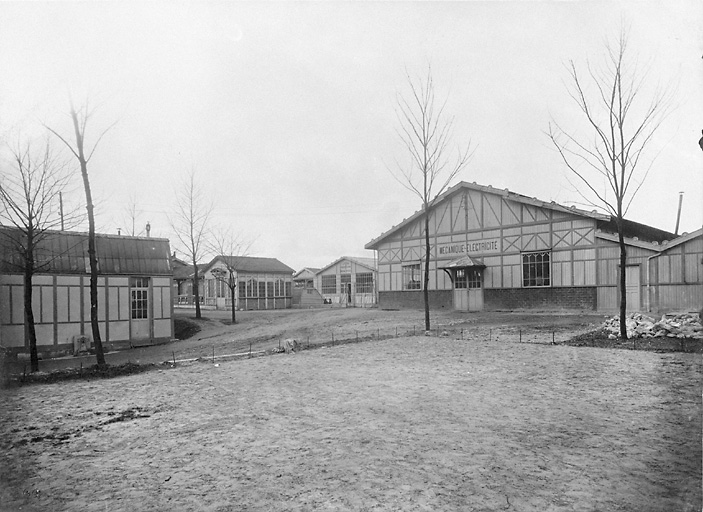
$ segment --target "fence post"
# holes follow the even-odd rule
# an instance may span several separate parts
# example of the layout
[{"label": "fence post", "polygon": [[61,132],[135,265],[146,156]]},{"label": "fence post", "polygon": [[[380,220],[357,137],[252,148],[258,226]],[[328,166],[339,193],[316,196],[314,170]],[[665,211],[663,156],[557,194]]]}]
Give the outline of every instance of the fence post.
[{"label": "fence post", "polygon": [[522,331],[520,328],[519,333],[519,341],[521,344],[522,338]]},{"label": "fence post", "polygon": [[250,340],[249,356],[249,358],[251,358],[252,352],[252,343]]},{"label": "fence post", "polygon": [[492,339],[492,330],[493,329],[489,328],[489,343]]},{"label": "fence post", "polygon": [[461,328],[461,339],[463,342],[463,328]]},{"label": "fence post", "polygon": [[212,349],[212,361],[214,365],[215,359],[215,349],[213,344]]}]

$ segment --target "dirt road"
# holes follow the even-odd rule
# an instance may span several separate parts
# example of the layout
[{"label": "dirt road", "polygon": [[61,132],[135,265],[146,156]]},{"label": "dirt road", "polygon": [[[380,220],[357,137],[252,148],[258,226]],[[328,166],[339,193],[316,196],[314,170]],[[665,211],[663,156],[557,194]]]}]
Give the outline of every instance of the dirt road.
[{"label": "dirt road", "polygon": [[701,511],[701,354],[669,354],[504,342],[484,337],[482,330],[471,330],[465,338],[403,337],[215,364],[199,362],[128,377],[97,381],[25,386],[0,393],[0,496],[1,510],[64,511],[152,511],[181,510],[226,511],[436,511]]}]

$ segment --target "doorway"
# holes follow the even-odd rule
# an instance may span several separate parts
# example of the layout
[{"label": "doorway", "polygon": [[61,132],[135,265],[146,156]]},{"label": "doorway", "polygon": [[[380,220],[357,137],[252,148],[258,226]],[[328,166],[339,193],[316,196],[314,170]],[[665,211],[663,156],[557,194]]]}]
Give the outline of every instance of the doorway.
[{"label": "doorway", "polygon": [[151,337],[150,333],[149,294],[149,278],[141,277],[131,279],[131,304],[130,325],[131,339],[146,339]]},{"label": "doorway", "polygon": [[626,296],[626,310],[629,312],[639,312],[641,307],[640,304],[640,265],[625,266]]},{"label": "doorway", "polygon": [[461,311],[482,311],[483,307],[483,292],[482,281],[483,277],[481,268],[471,267],[466,267],[462,268],[457,268],[454,273],[454,309]]}]

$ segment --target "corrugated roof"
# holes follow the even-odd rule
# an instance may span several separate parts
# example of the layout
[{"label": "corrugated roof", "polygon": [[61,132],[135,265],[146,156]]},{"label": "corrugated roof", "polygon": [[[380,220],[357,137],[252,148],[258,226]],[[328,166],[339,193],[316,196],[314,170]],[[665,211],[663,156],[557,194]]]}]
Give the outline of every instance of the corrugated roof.
[{"label": "corrugated roof", "polygon": [[221,261],[226,265],[237,270],[238,272],[261,273],[283,273],[292,275],[294,270],[275,258],[238,256],[217,256],[206,266],[205,271],[212,267],[217,261]]},{"label": "corrugated roof", "polygon": [[[169,240],[165,239],[96,234],[96,249],[100,275],[171,275]],[[37,273],[86,274],[90,272],[88,257],[88,233],[49,231],[43,234],[36,250]],[[17,249],[17,242],[22,243],[23,235],[19,228],[1,227],[0,232],[0,270],[15,273],[22,271],[23,260]]]},{"label": "corrugated roof", "polygon": [[360,257],[356,257],[342,256],[333,262],[327,265],[315,273],[318,274],[339,263],[344,260],[352,261],[369,269],[374,271],[377,270],[376,266],[376,262],[374,258]]}]

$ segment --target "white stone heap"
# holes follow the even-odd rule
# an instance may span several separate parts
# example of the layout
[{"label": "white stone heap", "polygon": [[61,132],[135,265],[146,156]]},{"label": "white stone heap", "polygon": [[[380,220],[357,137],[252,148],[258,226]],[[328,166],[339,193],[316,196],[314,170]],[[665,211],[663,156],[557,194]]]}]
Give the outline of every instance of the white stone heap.
[{"label": "white stone heap", "polygon": [[[664,314],[659,321],[644,314],[634,313],[626,317],[627,334],[629,338],[645,338],[662,337],[703,339],[703,327],[698,313]],[[620,324],[618,316],[607,319],[603,326],[609,333],[609,338],[614,339],[618,337],[620,332]]]}]

